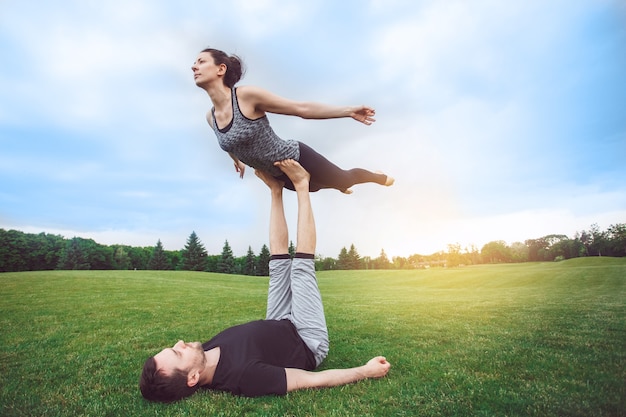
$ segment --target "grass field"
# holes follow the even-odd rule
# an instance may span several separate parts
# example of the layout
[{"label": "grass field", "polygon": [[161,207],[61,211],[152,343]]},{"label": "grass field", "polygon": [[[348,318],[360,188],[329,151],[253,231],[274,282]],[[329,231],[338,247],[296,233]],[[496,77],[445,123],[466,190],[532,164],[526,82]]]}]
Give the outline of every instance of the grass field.
[{"label": "grass field", "polygon": [[0,274],[0,416],[243,416],[598,416],[626,416],[626,259],[588,258],[555,263],[499,265],[413,271],[343,271],[318,273],[331,339],[331,352],[321,368],[356,366],[381,353],[393,364],[389,377],[331,389],[299,391],[283,397],[241,398],[222,393],[204,391],[171,406],[144,402],[138,390],[138,377],[144,359],[180,339],[203,341],[228,326],[264,317],[267,278],[184,272],[124,271],[65,271]]}]

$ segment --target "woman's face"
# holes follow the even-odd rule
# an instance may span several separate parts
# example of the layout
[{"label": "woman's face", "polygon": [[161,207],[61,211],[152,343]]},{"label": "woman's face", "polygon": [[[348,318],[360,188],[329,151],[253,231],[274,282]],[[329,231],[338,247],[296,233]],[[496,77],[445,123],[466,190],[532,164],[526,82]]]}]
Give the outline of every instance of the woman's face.
[{"label": "woman's face", "polygon": [[225,64],[216,65],[212,56],[209,52],[201,52],[194,63],[191,68],[193,72],[195,84],[199,86],[202,86],[219,78],[225,74],[226,68]]}]

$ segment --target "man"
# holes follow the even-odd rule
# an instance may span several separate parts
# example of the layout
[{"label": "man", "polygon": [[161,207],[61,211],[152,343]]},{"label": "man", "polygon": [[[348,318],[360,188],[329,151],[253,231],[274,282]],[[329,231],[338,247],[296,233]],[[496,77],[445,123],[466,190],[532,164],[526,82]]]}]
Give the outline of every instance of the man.
[{"label": "man", "polygon": [[383,356],[375,357],[361,367],[312,372],[326,357],[329,347],[328,336],[321,297],[315,276],[314,259],[316,240],[315,224],[309,196],[309,174],[294,159],[275,163],[293,182],[297,194],[298,206],[297,237],[296,255],[292,261],[288,253],[288,232],[284,212],[282,196],[283,184],[270,175],[260,171],[255,172],[268,186],[271,192],[270,236],[270,277],[266,318],[226,329],[204,344],[179,342],[147,360],[141,376],[140,388],[144,397],[153,401],[171,402],[189,396],[201,387],[226,391],[242,396],[283,395],[296,389],[329,387],[351,383],[362,379],[383,377],[389,372],[390,365]]}]

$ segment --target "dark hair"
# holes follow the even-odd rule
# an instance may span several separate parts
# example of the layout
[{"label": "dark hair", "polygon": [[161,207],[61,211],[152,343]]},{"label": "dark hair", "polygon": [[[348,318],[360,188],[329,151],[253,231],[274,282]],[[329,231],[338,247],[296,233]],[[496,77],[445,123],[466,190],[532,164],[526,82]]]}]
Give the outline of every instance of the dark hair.
[{"label": "dark hair", "polygon": [[199,387],[198,383],[192,387],[187,386],[187,373],[179,369],[175,369],[171,375],[167,375],[161,370],[157,369],[155,358],[150,356],[145,362],[139,383],[141,392],[144,398],[151,401],[164,402],[173,402],[189,396],[195,393]]},{"label": "dark hair", "polygon": [[223,79],[224,84],[231,89],[243,76],[245,71],[241,58],[236,55],[232,55],[230,56],[223,51],[211,48],[207,48],[200,52],[210,53],[212,56],[215,64],[218,65],[225,64],[227,69]]}]

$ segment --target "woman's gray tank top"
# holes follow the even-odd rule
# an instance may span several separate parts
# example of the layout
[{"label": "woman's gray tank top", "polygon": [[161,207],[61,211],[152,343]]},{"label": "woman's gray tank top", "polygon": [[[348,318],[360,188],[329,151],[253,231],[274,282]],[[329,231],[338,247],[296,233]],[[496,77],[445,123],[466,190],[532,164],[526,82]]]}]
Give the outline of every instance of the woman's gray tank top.
[{"label": "woman's gray tank top", "polygon": [[267,115],[254,120],[244,117],[239,108],[235,87],[231,91],[233,114],[231,122],[223,129],[218,128],[215,116],[215,108],[211,109],[213,120],[213,128],[221,148],[237,157],[240,161],[251,167],[265,171],[274,176],[282,175],[282,171],[273,165],[274,162],[286,159],[293,159],[298,160],[300,155],[298,142],[294,140],[284,140],[277,136],[270,125]]}]

